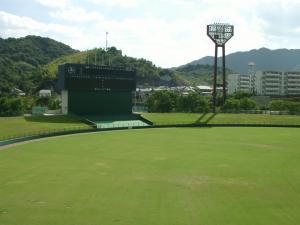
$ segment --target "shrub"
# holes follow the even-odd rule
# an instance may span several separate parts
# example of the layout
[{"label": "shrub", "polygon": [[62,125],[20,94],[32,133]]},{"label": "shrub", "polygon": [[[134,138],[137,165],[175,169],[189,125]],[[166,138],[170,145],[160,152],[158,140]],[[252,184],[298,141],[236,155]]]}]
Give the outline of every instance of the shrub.
[{"label": "shrub", "polygon": [[271,101],[270,101],[268,106],[270,110],[279,111],[288,111],[293,114],[297,114],[300,113],[300,103],[296,102],[287,101],[281,100],[273,100]]},{"label": "shrub", "polygon": [[0,116],[14,116],[19,115],[23,113],[23,105],[21,97],[4,97],[0,98]]},{"label": "shrub", "polygon": [[51,99],[50,100],[48,106],[49,109],[52,110],[60,109],[60,101],[59,100]]}]

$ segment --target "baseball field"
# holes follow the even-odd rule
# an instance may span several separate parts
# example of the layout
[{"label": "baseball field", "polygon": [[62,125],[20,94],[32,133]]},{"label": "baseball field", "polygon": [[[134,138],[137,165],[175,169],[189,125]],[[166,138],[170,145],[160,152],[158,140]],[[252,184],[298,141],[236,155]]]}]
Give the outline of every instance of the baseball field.
[{"label": "baseball field", "polygon": [[300,129],[296,128],[173,128],[115,131],[85,134],[51,138],[0,149],[0,225],[110,225],[114,224],[131,225],[272,225],[291,225],[300,224]]}]

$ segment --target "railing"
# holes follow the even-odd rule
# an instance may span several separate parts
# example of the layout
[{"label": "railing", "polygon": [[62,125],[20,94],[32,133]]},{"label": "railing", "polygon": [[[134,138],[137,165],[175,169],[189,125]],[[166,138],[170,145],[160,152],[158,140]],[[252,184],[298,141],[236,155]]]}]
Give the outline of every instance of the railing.
[{"label": "railing", "polygon": [[88,130],[92,130],[96,129],[91,127],[85,126],[71,126],[69,127],[60,128],[50,129],[46,129],[36,130],[28,132],[23,132],[15,133],[4,135],[0,135],[0,141],[10,140],[15,139],[27,137],[38,136],[48,135],[52,134],[56,134],[73,131],[83,131]]},{"label": "railing", "polygon": [[97,124],[97,129],[101,129],[114,128],[131,127],[137,127],[144,126],[148,126],[145,122],[139,121],[131,121],[133,122],[129,122],[115,123],[117,124],[111,123],[103,123]]}]

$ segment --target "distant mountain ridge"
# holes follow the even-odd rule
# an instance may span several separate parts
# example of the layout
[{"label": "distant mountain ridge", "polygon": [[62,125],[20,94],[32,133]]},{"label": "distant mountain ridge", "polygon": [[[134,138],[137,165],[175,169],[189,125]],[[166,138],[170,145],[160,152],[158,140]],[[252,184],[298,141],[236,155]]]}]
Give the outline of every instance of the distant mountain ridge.
[{"label": "distant mountain ridge", "polygon": [[[237,73],[247,73],[249,68],[248,67],[248,62],[254,62],[256,65],[256,70],[264,70],[287,71],[300,71],[300,49],[281,49],[271,50],[267,48],[262,48],[258,49],[254,49],[249,51],[241,52],[237,52],[226,55],[226,67]],[[207,56],[197,60],[193,61],[187,64],[196,65],[213,65],[213,56]],[[218,59],[218,65],[221,66],[221,56]]]}]

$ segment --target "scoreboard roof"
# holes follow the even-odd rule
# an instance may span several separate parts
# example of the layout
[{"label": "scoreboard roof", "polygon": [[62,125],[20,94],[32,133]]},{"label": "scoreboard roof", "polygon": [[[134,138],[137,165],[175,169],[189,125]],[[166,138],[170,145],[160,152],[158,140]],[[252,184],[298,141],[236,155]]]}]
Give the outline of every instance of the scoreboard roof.
[{"label": "scoreboard roof", "polygon": [[61,89],[74,90],[102,91],[135,91],[136,87],[136,71],[128,69],[116,67],[106,66],[102,66],[82,64],[78,64],[67,63],[58,66],[58,84]]}]

